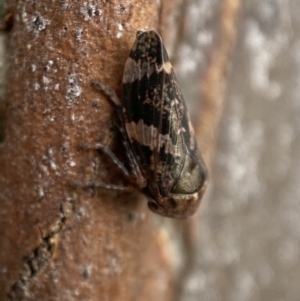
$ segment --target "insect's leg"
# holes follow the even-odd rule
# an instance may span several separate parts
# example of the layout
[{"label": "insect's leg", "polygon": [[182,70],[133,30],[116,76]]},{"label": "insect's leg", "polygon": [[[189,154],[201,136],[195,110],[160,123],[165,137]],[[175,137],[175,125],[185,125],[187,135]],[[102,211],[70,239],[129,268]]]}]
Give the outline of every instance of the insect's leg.
[{"label": "insect's leg", "polygon": [[108,96],[110,100],[115,106],[119,107],[123,106],[121,104],[121,102],[113,90],[110,89],[102,84],[97,80],[96,79],[93,83],[94,85],[106,95]]},{"label": "insect's leg", "polygon": [[[122,110],[122,105],[119,99],[113,90],[112,90],[108,88],[102,84],[97,80],[96,79],[93,83],[96,87],[109,97],[110,101],[116,106],[116,110],[118,117],[120,124],[121,122],[121,127],[119,124],[118,128],[121,134],[123,139],[122,139],[129,157],[130,162],[135,159],[130,148],[127,141],[127,136],[123,128],[125,128]],[[111,153],[110,151],[111,155],[114,155]],[[133,165],[132,167],[135,169]],[[102,151],[105,152],[105,150]],[[109,155],[111,158],[110,154]]]},{"label": "insect's leg", "polygon": [[125,131],[125,126],[123,118],[122,109],[122,107],[118,107],[116,110],[119,118],[119,122],[123,125],[118,127],[120,132],[122,136],[122,141],[125,148],[129,163],[131,171],[132,179],[133,181],[140,189],[145,187],[147,184],[146,180],[141,171],[138,163],[135,156],[134,155],[130,146],[127,135]]},{"label": "insect's leg", "polygon": [[112,161],[119,169],[124,175],[126,178],[130,179],[131,177],[129,172],[125,166],[120,161],[108,147],[100,143],[93,144],[86,144],[88,143],[81,142],[80,144],[82,148],[86,149],[90,149],[99,150],[107,155]]},{"label": "insect's leg", "polygon": [[130,166],[135,172],[133,173],[138,174],[140,173],[140,171],[138,165],[138,164],[136,161],[134,154],[133,154],[128,141],[127,136],[123,128],[121,127],[120,126],[119,130],[121,133],[121,134],[123,137],[122,141],[124,146],[126,150],[126,154],[129,160]]},{"label": "insect's leg", "polygon": [[[120,124],[121,122],[121,127],[119,123],[119,125],[118,128],[121,133],[122,137],[124,142],[127,141],[127,136],[123,128],[125,128],[125,125],[123,117],[123,111],[122,113],[123,108],[121,103],[114,91],[108,88],[102,84],[97,80],[96,80],[92,83],[107,96],[115,107],[118,117]],[[126,143],[126,149],[128,152],[129,145],[128,147],[128,143]]]},{"label": "insect's leg", "polygon": [[134,188],[130,186],[125,186],[108,184],[106,183],[96,182],[90,181],[92,182],[87,182],[83,183],[74,181],[70,184],[75,187],[88,188],[102,188],[111,190],[124,191],[132,191]]},{"label": "insect's leg", "polygon": [[125,125],[123,113],[123,107],[121,102],[117,96],[114,91],[108,88],[99,82],[100,81],[95,80],[94,85],[106,95],[107,95],[110,101],[115,107],[118,117],[120,123],[119,126],[119,130],[122,136],[123,144],[124,144],[131,169],[130,175],[128,171],[125,167],[115,156],[108,148],[100,144],[97,144],[102,147],[95,148],[101,150],[107,154],[129,180],[132,183],[141,188],[145,187],[147,183],[144,177],[141,172],[138,164],[133,154],[128,141],[128,138],[125,132]]},{"label": "insect's leg", "polygon": [[[129,159],[131,169],[131,173],[128,170],[113,153],[108,147],[100,143],[97,143],[93,145],[81,142],[81,147],[85,148],[86,149],[92,149],[99,150],[106,154],[118,168],[120,170],[130,183],[134,185],[136,187],[137,185],[140,189],[146,186],[146,181],[141,172],[136,161],[128,144],[128,142],[126,145],[124,140],[124,144],[126,148],[126,152]],[[100,184],[103,185],[107,185],[105,184]]]},{"label": "insect's leg", "polygon": [[[81,142],[81,147],[85,149],[94,149],[99,150],[106,154],[112,161],[119,168],[126,178],[130,181],[132,177],[128,171],[125,167],[111,151],[108,147],[99,143],[93,145]],[[115,185],[101,182],[99,182],[92,181],[81,183],[83,182],[78,182],[74,181],[70,184],[75,187],[90,188],[102,188],[111,190],[124,191],[132,191],[134,187],[128,186]]]}]

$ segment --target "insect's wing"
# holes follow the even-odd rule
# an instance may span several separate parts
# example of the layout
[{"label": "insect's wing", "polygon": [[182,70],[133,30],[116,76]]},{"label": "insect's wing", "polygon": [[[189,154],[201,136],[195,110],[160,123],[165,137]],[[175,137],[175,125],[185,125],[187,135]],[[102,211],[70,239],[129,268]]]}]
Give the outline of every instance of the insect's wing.
[{"label": "insect's wing", "polygon": [[167,70],[163,69],[160,72],[163,76],[161,107],[160,111],[161,117],[159,128],[160,135],[158,137],[157,150],[158,154],[154,158],[154,164],[156,167],[156,181],[160,191],[161,195],[168,195],[170,191],[180,176],[185,160],[186,148],[184,142],[184,138],[182,135],[182,118],[184,113],[179,93],[181,91],[177,91],[176,80],[173,70],[169,67]]},{"label": "insect's wing", "polygon": [[[192,128],[182,94],[177,82],[173,69],[169,61],[168,55],[159,35],[154,31],[149,31],[136,34],[137,38],[126,64],[123,79],[123,95],[124,121],[131,148],[150,189],[153,197],[163,197],[173,193],[172,189],[177,185],[180,192],[184,185],[184,193],[192,193],[198,190],[203,183],[199,180],[201,167],[195,169],[200,173],[193,174],[194,166],[201,163],[198,159],[197,148]],[[191,178],[195,184],[189,184]]]}]

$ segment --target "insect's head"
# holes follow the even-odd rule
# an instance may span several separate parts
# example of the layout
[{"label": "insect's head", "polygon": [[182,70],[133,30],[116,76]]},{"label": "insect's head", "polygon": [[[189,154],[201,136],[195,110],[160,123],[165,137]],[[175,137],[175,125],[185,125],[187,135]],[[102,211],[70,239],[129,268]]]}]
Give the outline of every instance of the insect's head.
[{"label": "insect's head", "polygon": [[148,203],[150,210],[160,215],[173,218],[186,218],[195,213],[199,206],[207,185],[206,181],[199,191],[193,194],[174,194],[169,196],[162,199],[159,203],[153,200],[149,200]]},{"label": "insect's head", "polygon": [[188,217],[196,212],[201,202],[202,197],[205,191],[207,184],[206,180],[201,187],[200,190],[192,194],[171,194],[163,198],[161,198],[158,202],[152,199],[148,199],[148,206],[150,210],[160,215],[168,217],[177,218],[184,218]]},{"label": "insect's head", "polygon": [[164,197],[158,197],[154,200],[148,200],[148,205],[151,210],[156,213],[163,216],[175,218],[185,218],[195,213],[200,204],[203,195],[206,189],[207,185],[207,172],[205,167],[200,160],[197,164],[189,158],[186,161],[185,167],[182,172],[181,176],[168,195]]}]

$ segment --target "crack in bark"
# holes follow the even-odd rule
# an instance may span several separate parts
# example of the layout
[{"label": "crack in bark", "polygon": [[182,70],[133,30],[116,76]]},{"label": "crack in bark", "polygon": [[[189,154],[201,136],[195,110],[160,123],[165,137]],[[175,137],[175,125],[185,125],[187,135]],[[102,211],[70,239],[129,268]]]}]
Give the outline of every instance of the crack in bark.
[{"label": "crack in bark", "polygon": [[61,205],[60,212],[61,215],[59,220],[50,229],[49,233],[44,237],[42,237],[42,243],[37,247],[28,255],[23,258],[24,264],[23,270],[20,274],[19,278],[12,286],[8,295],[8,299],[12,301],[21,301],[25,300],[28,295],[27,289],[29,284],[33,281],[34,277],[44,268],[52,257],[55,245],[55,237],[62,231],[65,226],[66,222],[66,216],[63,209]]}]

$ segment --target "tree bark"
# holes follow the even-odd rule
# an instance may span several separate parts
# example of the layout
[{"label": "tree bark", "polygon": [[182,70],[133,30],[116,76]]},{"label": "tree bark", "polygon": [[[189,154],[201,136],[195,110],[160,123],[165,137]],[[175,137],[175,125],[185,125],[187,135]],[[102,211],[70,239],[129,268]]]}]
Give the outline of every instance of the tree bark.
[{"label": "tree bark", "polygon": [[[109,178],[110,170],[104,163],[106,159],[94,152],[80,149],[80,141],[92,143],[110,141],[113,111],[105,96],[92,88],[91,83],[95,79],[118,91],[125,61],[134,40],[137,28],[156,27],[158,6],[155,1],[132,1],[123,5],[118,1],[87,2],[83,1],[19,1],[16,8],[14,26],[11,39],[12,58],[9,107],[7,114],[6,139],[1,151],[1,173],[0,177],[1,197],[1,245],[0,264],[1,268],[0,299],[29,300],[170,300],[172,279],[168,258],[164,253],[166,243],[161,230],[154,224],[153,215],[146,209],[146,202],[140,201],[141,196],[123,195],[116,197],[116,193],[101,190],[98,197],[94,197],[90,191],[70,187],[70,183],[75,180],[84,182],[97,176],[96,165],[101,164],[100,179]],[[95,157],[100,158],[97,164]]]},{"label": "tree bark", "polygon": [[[70,185],[74,181],[82,183],[93,180],[111,183],[122,183],[122,178],[106,157],[95,152],[80,149],[80,142],[94,143],[101,142],[116,150],[120,143],[113,131],[113,109],[103,94],[92,87],[91,83],[96,79],[121,95],[121,79],[126,59],[135,39],[136,30],[152,28],[160,31],[174,58],[179,61],[178,45],[183,43],[182,37],[186,31],[187,9],[184,5],[192,5],[189,1],[167,1],[134,0],[121,3],[117,0],[107,1],[44,1],[24,0],[17,3],[10,46],[12,51],[9,105],[7,110],[5,140],[0,151],[0,232],[0,300],[7,300],[146,300],[174,300],[180,293],[174,296],[175,288],[186,274],[195,253],[191,253],[198,228],[198,215],[187,222],[178,222],[156,216],[148,210],[144,197],[137,193],[121,193],[104,190],[84,189]],[[210,162],[218,124],[222,110],[223,90],[219,88],[225,86],[227,63],[218,64],[218,80],[210,81],[210,87],[220,92],[212,97],[203,93],[201,114],[207,116],[197,124],[198,132],[207,144],[199,142],[204,151],[206,160]],[[230,46],[221,53],[225,62],[230,56]],[[236,22],[236,10],[229,20]],[[126,157],[120,150],[118,155]],[[180,15],[183,6],[184,15]]]}]

